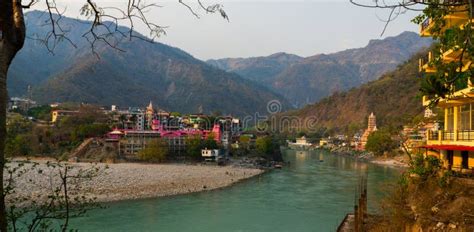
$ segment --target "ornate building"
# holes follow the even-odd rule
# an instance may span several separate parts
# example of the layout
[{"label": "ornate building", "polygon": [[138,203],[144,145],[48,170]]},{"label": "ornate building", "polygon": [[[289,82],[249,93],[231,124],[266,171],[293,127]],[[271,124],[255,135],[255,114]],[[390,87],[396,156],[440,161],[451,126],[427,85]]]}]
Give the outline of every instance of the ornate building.
[{"label": "ornate building", "polygon": [[361,151],[365,150],[365,146],[367,142],[369,136],[372,132],[377,131],[376,121],[376,117],[372,111],[368,119],[368,127],[364,132],[358,144],[356,149]]},{"label": "ornate building", "polygon": [[146,109],[146,129],[152,129],[152,123],[154,119],[154,111],[153,106],[151,100],[147,108]]}]

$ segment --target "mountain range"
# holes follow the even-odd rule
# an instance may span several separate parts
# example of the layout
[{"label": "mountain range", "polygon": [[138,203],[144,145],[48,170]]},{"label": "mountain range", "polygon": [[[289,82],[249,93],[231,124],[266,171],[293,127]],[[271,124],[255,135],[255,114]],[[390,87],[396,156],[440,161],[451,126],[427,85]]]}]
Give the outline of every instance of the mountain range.
[{"label": "mountain range", "polygon": [[[90,24],[79,20],[63,17],[60,22],[74,46],[66,41],[49,45],[55,47],[52,54],[41,41],[29,39],[12,64],[9,71],[8,88],[10,96],[22,96],[29,94],[40,103],[63,102],[84,102],[103,105],[136,106],[144,106],[151,100],[157,106],[166,110],[188,113],[219,111],[224,114],[245,115],[257,112],[266,112],[267,101],[278,100],[284,106],[290,107],[287,101],[281,96],[264,87],[242,78],[236,74],[227,72],[209,65],[193,57],[182,50],[159,43],[150,43],[143,40],[117,37],[113,38],[120,41],[119,45],[120,51],[102,43],[95,44],[93,53],[89,44],[82,36],[89,28]],[[45,38],[51,30],[47,22],[49,15],[40,11],[31,11],[25,15],[28,37]],[[33,87],[31,92],[27,92],[29,86]],[[119,27],[123,32],[129,29]]]},{"label": "mountain range", "polygon": [[352,127],[361,129],[367,126],[367,117],[372,111],[377,117],[377,125],[379,128],[389,126],[398,127],[410,122],[415,117],[423,113],[423,109],[421,99],[418,95],[420,86],[420,75],[418,69],[418,59],[425,53],[420,52],[404,63],[400,65],[393,71],[386,73],[379,79],[342,93],[336,93],[321,100],[317,103],[305,106],[304,108],[287,112],[284,115],[296,117],[304,121],[311,119],[311,123],[316,123],[316,127],[329,129],[335,131],[344,131]]},{"label": "mountain range", "polygon": [[235,72],[243,77],[257,82],[272,89],[276,92],[283,94],[294,106],[299,107],[315,102],[336,92],[341,92],[379,78],[385,73],[393,70],[401,63],[407,60],[421,49],[430,46],[432,39],[428,38],[422,38],[414,32],[404,32],[397,36],[386,38],[382,40],[371,40],[365,47],[347,50],[330,54],[321,54],[304,58],[292,54],[279,53],[265,57],[241,58],[230,58],[214,60],[208,60],[207,63],[230,72]]},{"label": "mountain range", "polygon": [[[316,102],[332,94],[342,92],[379,78],[384,73],[394,69],[416,52],[432,43],[431,39],[421,38],[415,33],[408,32],[381,40],[372,40],[366,47],[347,50],[331,54],[322,54],[304,58],[299,56],[285,53],[277,53],[266,57],[236,58],[202,61],[179,49],[160,43],[151,43],[141,40],[115,36],[113,40],[118,40],[121,51],[102,43],[95,44],[93,53],[89,43],[82,36],[89,28],[90,24],[84,21],[63,17],[60,22],[72,44],[64,40],[59,43],[49,43],[49,48],[54,47],[51,53],[43,41],[31,39],[27,40],[24,47],[13,61],[9,71],[8,88],[10,96],[29,96],[40,103],[63,102],[84,102],[102,105],[142,106],[152,101],[154,105],[166,110],[187,113],[210,113],[216,111],[226,114],[243,115],[254,114],[255,112],[266,113],[267,103],[276,100],[282,104],[284,110],[300,107]],[[30,11],[25,15],[28,38],[46,38],[52,29],[48,23],[49,15],[40,11]],[[127,32],[129,28],[117,27]],[[28,86],[32,87],[30,92]]]}]

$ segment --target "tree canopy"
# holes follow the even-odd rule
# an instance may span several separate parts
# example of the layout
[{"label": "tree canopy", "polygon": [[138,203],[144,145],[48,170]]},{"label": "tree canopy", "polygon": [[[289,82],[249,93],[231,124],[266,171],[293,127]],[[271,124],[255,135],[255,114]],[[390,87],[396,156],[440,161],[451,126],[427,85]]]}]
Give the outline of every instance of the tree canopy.
[{"label": "tree canopy", "polygon": [[165,161],[169,153],[168,147],[168,143],[162,139],[158,138],[153,140],[143,149],[138,153],[138,156],[141,160],[151,162],[161,162]]},{"label": "tree canopy", "polygon": [[398,143],[394,140],[393,141],[391,134],[386,130],[379,130],[374,132],[369,135],[365,147],[366,150],[372,152],[376,155],[382,155],[386,152],[390,152],[396,148],[397,148]]}]

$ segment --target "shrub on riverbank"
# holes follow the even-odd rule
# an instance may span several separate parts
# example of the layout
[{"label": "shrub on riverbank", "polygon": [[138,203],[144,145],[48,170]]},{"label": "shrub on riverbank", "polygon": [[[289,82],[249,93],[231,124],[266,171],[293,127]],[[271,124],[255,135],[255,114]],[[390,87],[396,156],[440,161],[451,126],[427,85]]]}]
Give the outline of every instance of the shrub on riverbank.
[{"label": "shrub on riverbank", "polygon": [[397,142],[393,140],[391,134],[386,130],[379,130],[372,133],[368,136],[367,142],[365,148],[367,151],[372,152],[376,155],[382,155],[386,152],[390,153],[392,151],[396,148],[397,148]]},{"label": "shrub on riverbank", "polygon": [[144,161],[151,162],[164,162],[169,154],[169,151],[167,142],[160,138],[159,138],[152,141],[148,144],[147,144],[146,148],[142,149],[138,154],[139,159]]},{"label": "shrub on riverbank", "polygon": [[[106,132],[110,131],[110,127],[108,123],[107,118],[100,110],[92,107],[84,106],[79,109],[78,114],[62,117],[54,126],[50,126],[41,122],[32,121],[19,114],[13,113],[9,114],[7,121],[7,128],[6,151],[7,156],[13,157],[22,156],[46,156],[59,158],[64,154],[74,149],[87,138],[103,136]],[[43,113],[40,109],[38,112],[31,113],[37,116]]]},{"label": "shrub on riverbank", "polygon": [[219,146],[215,140],[214,137],[210,136],[206,139],[203,139],[199,136],[191,136],[186,138],[186,155],[190,158],[197,160],[202,160],[201,150],[204,149],[217,149],[220,147]]},{"label": "shrub on riverbank", "polygon": [[408,171],[403,174],[397,183],[392,185],[387,196],[382,204],[382,215],[377,216],[372,218],[367,225],[367,231],[474,231],[474,193],[474,180],[466,178],[457,178],[452,176],[451,173],[441,169],[439,159],[432,157],[424,157],[418,154],[414,158]]}]

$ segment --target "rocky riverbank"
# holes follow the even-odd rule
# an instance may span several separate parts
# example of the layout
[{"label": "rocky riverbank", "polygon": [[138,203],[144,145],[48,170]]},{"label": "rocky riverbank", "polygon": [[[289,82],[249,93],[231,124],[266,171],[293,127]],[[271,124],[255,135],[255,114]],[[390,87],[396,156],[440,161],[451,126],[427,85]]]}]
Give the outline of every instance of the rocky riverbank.
[{"label": "rocky riverbank", "polygon": [[358,160],[374,163],[374,164],[386,166],[398,168],[405,168],[409,166],[408,161],[406,155],[401,155],[385,157],[378,157],[369,152],[363,151],[357,151],[347,147],[336,147],[330,149],[330,152],[337,155],[345,156],[354,158]]},{"label": "rocky riverbank", "polygon": [[[100,202],[159,197],[211,190],[226,187],[242,180],[247,179],[262,174],[264,170],[228,166],[222,167],[207,165],[154,164],[141,164],[131,163],[109,164],[69,163],[74,168],[69,172],[72,174],[76,173],[80,170],[88,170],[98,168],[98,175],[89,180],[85,179],[80,182],[81,194],[85,194],[89,197],[94,197]],[[58,170],[47,166],[45,162],[41,162],[38,166],[16,179],[15,186],[17,196],[26,196],[29,198],[35,198],[49,194],[53,186],[60,184],[59,179]],[[27,169],[31,169],[28,163]]]},{"label": "rocky riverbank", "polygon": [[409,167],[407,161],[405,161],[404,157],[402,157],[396,156],[398,157],[382,158],[378,158],[370,161],[370,162],[375,164],[393,167],[401,168],[405,168]]}]

